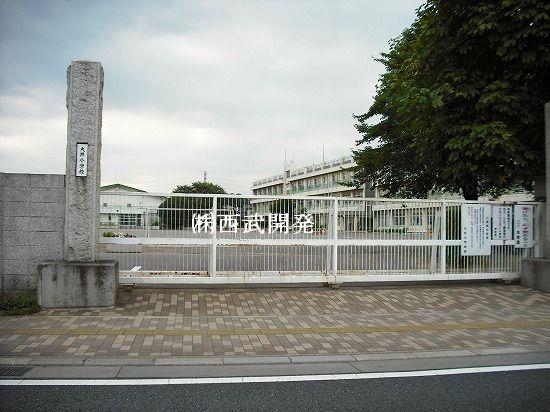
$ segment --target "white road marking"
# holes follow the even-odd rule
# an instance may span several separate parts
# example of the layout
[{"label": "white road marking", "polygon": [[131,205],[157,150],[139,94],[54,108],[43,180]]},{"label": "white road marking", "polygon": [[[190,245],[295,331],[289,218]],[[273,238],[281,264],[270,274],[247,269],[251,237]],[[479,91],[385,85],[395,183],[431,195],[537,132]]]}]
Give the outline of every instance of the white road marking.
[{"label": "white road marking", "polygon": [[233,377],[191,378],[161,378],[157,379],[143,378],[121,379],[114,378],[110,379],[24,379],[0,380],[0,386],[120,386],[143,385],[177,385],[210,384],[255,383],[289,382],[310,381],[349,380],[395,378],[435,376],[514,371],[550,369],[550,363],[534,364],[479,367],[444,369],[392,372],[383,372],[348,374],[302,375],[267,376]]}]

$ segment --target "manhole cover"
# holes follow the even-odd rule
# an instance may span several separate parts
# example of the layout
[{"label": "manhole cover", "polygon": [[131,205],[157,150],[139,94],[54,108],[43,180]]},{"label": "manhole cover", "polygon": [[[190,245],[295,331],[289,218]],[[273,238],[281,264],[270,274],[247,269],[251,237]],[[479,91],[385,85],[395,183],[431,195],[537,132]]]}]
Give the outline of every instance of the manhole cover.
[{"label": "manhole cover", "polygon": [[26,367],[4,366],[0,366],[0,375],[1,377],[10,376],[15,376],[19,377],[30,371],[33,367]]}]

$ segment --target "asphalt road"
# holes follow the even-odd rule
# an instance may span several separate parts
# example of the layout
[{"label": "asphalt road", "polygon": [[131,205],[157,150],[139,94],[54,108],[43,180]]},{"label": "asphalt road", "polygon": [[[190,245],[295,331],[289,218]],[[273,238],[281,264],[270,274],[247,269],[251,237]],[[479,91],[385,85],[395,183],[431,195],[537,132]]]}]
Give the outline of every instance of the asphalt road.
[{"label": "asphalt road", "polygon": [[324,410],[415,411],[437,410],[498,411],[546,411],[550,409],[550,370],[500,372],[459,375],[353,380],[231,384],[126,386],[0,386],[0,411],[96,411],[101,410],[112,411],[135,410],[158,411],[185,410],[297,410],[320,411]]},{"label": "asphalt road", "polygon": [[[306,272],[325,273],[331,250],[331,246],[269,245],[227,245],[217,247],[217,272]],[[118,259],[121,270],[126,271],[140,265],[144,271],[207,272],[209,267],[210,246],[206,245],[135,245],[101,244],[101,259]],[[338,251],[339,271],[415,271],[430,272],[439,267],[438,248],[430,246],[370,246],[366,247],[348,246],[339,246]],[[460,246],[447,247],[447,260],[451,268],[461,264],[472,267],[506,271],[518,265],[521,252],[511,246],[489,257],[474,256],[458,261]],[[401,234],[350,232],[339,232],[339,238],[383,239],[403,239],[430,240],[433,236],[426,234]],[[150,233],[150,238],[192,238],[196,236],[190,230],[157,230]],[[259,238],[256,233],[246,234],[239,233],[239,238],[248,239]],[[274,239],[283,238],[292,238],[293,236],[276,233],[266,236]],[[125,232],[138,236],[145,236],[143,230],[126,230]],[[308,238],[327,239],[327,234],[312,234]],[[233,239],[235,234],[219,233],[217,237]],[[210,237],[201,233],[201,237]]]},{"label": "asphalt road", "polygon": [[[316,247],[310,246],[226,246],[217,248],[217,271],[303,271],[326,272],[327,256],[330,256],[330,249],[325,246]],[[143,271],[208,271],[211,247],[205,246],[145,246],[125,245],[107,248],[103,245],[101,259],[117,259],[121,270],[128,270],[140,265]],[[432,252],[436,253],[430,246],[425,247],[393,248],[384,249],[379,247],[365,249],[350,247],[341,247],[338,252],[339,266],[340,270],[400,270],[429,269],[432,264],[437,264],[437,258],[432,263]]]},{"label": "asphalt road", "polygon": [[[217,267],[219,272],[228,271],[256,272],[261,271],[277,271],[326,272],[327,254],[330,254],[331,246],[257,246],[231,245],[217,248]],[[209,266],[210,246],[170,246],[150,245],[146,246],[128,245],[111,245],[101,244],[101,254],[103,259],[118,259],[121,270],[128,270],[140,265],[144,271],[185,271],[196,272],[207,271]],[[425,269],[431,267],[431,253],[436,253],[436,249],[429,246],[401,248],[399,252],[397,247],[391,248],[372,247],[367,249],[349,246],[339,248],[338,257],[341,262],[345,262],[344,266],[340,265],[341,270],[372,270]],[[431,239],[431,236],[424,234],[392,234],[340,231],[339,238],[381,239],[400,238],[415,239]],[[192,238],[197,237],[189,230],[152,230],[149,236],[153,238]],[[275,239],[301,237],[275,233],[263,236]],[[145,230],[121,230],[138,237],[145,236]],[[258,239],[258,233],[243,234],[239,232],[239,237],[245,239]],[[316,233],[305,237],[320,239],[326,239],[328,235]],[[233,233],[218,233],[218,238],[235,238]],[[199,237],[209,238],[210,235],[201,234]]]},{"label": "asphalt road", "polygon": [[[327,262],[327,247],[274,246],[246,247],[234,246],[236,247],[219,247],[217,251],[217,266],[218,272],[228,271],[249,272],[269,271],[304,272],[326,272]],[[369,271],[386,270],[397,271],[421,271],[428,272],[439,267],[439,258],[436,254],[432,261],[432,247],[417,247],[384,249],[377,246],[364,251],[358,248],[339,248],[338,256],[339,270],[348,271]],[[129,270],[139,265],[145,271],[185,271],[194,272],[207,271],[209,267],[210,251],[208,247],[197,246],[181,247],[147,247],[139,250],[135,245],[133,252],[130,245],[126,253],[102,252],[100,258],[109,260],[114,259],[119,261],[121,270]],[[489,258],[476,256],[462,263],[467,267],[473,268],[478,267],[507,270],[516,266],[521,258],[517,255],[507,256],[495,255]],[[448,264],[456,268],[460,262],[456,255],[448,253]]]}]

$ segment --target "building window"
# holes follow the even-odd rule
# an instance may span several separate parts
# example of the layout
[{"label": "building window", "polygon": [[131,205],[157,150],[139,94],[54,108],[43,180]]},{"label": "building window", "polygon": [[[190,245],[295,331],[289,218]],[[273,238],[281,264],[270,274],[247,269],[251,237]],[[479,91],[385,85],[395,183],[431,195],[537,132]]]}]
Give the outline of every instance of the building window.
[{"label": "building window", "polygon": [[379,215],[379,226],[381,227],[385,227],[389,226],[390,216],[390,211],[381,211]]},{"label": "building window", "polygon": [[419,209],[413,209],[412,214],[412,219],[411,224],[414,226],[422,226],[422,211]]},{"label": "building window", "polygon": [[434,228],[435,224],[435,210],[432,208],[430,208],[427,212],[427,214],[428,226]]},{"label": "building window", "polygon": [[405,226],[405,210],[403,209],[398,209],[394,211],[393,222],[394,220],[394,226],[401,226],[399,227]]},{"label": "building window", "polygon": [[131,214],[121,214],[120,217],[120,225],[121,227],[126,226],[126,227],[130,226],[141,226],[141,215]]},{"label": "building window", "polygon": [[129,203],[128,202],[127,207],[131,207],[131,203]]},{"label": "building window", "polygon": [[103,207],[107,207],[107,203],[105,201],[103,204]]}]

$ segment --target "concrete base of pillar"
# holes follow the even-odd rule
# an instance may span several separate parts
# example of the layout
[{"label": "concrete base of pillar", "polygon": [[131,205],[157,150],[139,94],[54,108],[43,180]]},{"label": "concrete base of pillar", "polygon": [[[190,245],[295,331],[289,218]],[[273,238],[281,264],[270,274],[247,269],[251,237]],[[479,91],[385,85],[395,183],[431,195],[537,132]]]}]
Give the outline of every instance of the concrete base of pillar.
[{"label": "concrete base of pillar", "polygon": [[77,308],[100,307],[111,307],[115,305],[118,285],[119,271],[118,261],[96,261],[94,262],[46,262],[38,266],[39,277],[38,282],[38,301],[43,308]]},{"label": "concrete base of pillar", "polygon": [[550,292],[550,259],[536,258],[531,259],[523,259],[521,263],[521,274],[520,276],[522,285],[544,292]]}]

